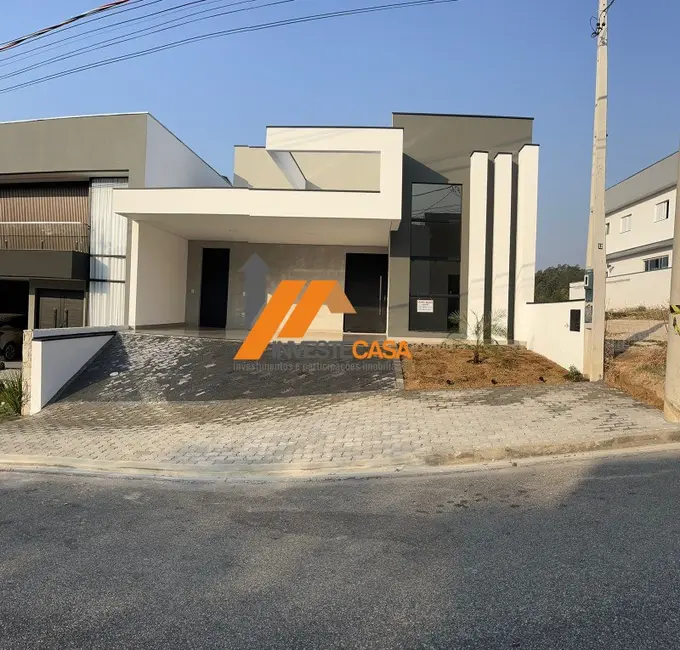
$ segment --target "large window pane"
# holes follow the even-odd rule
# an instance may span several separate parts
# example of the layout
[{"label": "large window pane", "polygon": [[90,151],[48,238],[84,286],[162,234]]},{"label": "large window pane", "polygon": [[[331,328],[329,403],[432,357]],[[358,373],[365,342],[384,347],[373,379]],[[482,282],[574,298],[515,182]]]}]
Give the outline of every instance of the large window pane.
[{"label": "large window pane", "polygon": [[418,219],[423,218],[427,215],[439,214],[442,215],[462,215],[462,185],[440,184],[429,184],[413,183],[412,190],[411,219]]},{"label": "large window pane", "polygon": [[412,221],[411,226],[411,257],[420,257],[450,259],[459,259],[461,248],[461,220],[459,215],[447,221],[435,221],[431,215],[427,215],[425,221]]},{"label": "large window pane", "polygon": [[410,290],[411,296],[448,295],[458,295],[460,291],[460,262],[454,261],[428,260],[411,260]]}]

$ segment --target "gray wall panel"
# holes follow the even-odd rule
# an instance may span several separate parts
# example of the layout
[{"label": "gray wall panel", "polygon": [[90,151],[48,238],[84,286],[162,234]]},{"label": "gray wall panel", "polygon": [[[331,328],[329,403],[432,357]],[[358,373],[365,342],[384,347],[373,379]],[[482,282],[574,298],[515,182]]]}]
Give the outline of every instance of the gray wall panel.
[{"label": "gray wall panel", "polygon": [[[409,310],[410,250],[410,220],[411,184],[418,182],[463,184],[463,206],[461,268],[461,313],[467,310],[467,297],[464,293],[468,278],[469,204],[470,156],[475,151],[488,151],[491,159],[498,151],[517,153],[524,145],[532,142],[533,120],[525,118],[414,114],[394,113],[392,126],[404,128],[404,166],[402,216],[400,227],[391,237],[390,256],[389,337],[415,335],[423,337],[441,337],[443,333],[411,332],[408,327]],[[485,255],[485,251],[479,251],[475,254]]]}]

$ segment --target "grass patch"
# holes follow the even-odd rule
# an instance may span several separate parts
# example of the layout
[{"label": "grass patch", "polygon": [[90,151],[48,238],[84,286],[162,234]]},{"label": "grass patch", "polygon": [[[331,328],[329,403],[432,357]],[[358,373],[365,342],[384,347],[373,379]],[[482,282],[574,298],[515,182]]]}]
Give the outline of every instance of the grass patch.
[{"label": "grass patch", "polygon": [[0,417],[16,416],[21,414],[23,399],[23,389],[21,373],[17,371],[9,373],[0,379]]},{"label": "grass patch", "polygon": [[605,372],[605,380],[610,384],[628,393],[633,397],[656,408],[663,409],[663,404],[667,347],[667,343],[660,343],[655,345],[635,345],[631,347],[622,354],[608,360]]},{"label": "grass patch", "polygon": [[419,345],[411,346],[413,359],[402,362],[406,390],[415,390],[491,388],[495,386],[508,386],[553,384],[564,384],[570,381],[566,370],[546,358],[520,347],[499,345],[485,347],[481,354],[481,363],[474,364],[474,346],[453,344],[440,346]]},{"label": "grass patch", "polygon": [[668,309],[661,306],[653,307],[647,307],[641,306],[619,310],[607,311],[606,316],[607,320],[655,320],[666,321],[668,317]]}]

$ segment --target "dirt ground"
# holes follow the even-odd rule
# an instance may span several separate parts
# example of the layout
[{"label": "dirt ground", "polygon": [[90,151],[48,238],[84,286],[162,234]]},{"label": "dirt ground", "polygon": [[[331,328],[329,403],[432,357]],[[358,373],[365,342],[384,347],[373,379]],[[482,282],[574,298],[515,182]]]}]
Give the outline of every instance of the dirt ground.
[{"label": "dirt ground", "polygon": [[628,393],[635,398],[662,410],[663,403],[667,345],[662,342],[653,342],[634,345],[623,353],[606,362],[605,379],[607,383]]},{"label": "dirt ground", "polygon": [[430,346],[422,345],[410,347],[414,358],[403,362],[405,386],[406,390],[429,389],[441,389],[490,388],[494,386],[511,386],[539,384],[562,384],[570,381],[564,368],[541,356],[522,348],[511,346],[489,346],[482,353],[483,362],[479,364],[472,364],[473,350],[471,346]]}]

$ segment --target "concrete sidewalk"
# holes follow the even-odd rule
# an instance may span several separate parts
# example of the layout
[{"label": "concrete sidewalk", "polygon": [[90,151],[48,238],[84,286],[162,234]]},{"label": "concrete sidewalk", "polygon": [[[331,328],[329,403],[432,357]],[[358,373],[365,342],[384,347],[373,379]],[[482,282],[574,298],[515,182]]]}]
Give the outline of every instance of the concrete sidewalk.
[{"label": "concrete sidewalk", "polygon": [[385,391],[299,397],[195,402],[60,402],[31,417],[3,422],[0,428],[0,466],[70,467],[83,470],[215,476],[265,474],[307,475],[372,470],[379,471],[505,458],[513,458],[680,440],[680,428],[663,422],[662,414],[607,386],[584,383],[571,385],[423,392]]}]

